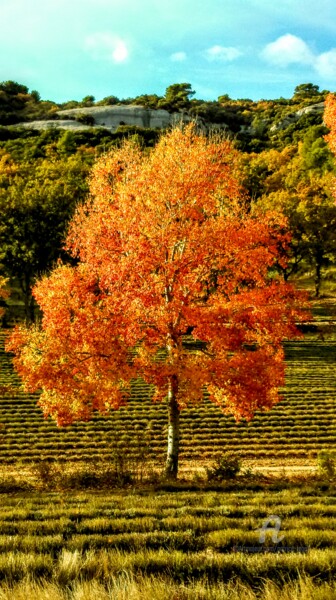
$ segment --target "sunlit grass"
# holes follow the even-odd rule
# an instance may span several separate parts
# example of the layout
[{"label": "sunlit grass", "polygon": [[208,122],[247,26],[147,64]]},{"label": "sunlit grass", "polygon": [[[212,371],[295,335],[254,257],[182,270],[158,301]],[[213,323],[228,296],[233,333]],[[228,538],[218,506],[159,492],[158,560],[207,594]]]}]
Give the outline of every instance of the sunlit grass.
[{"label": "sunlit grass", "polygon": [[178,584],[169,578],[140,577],[136,578],[123,574],[114,578],[106,586],[96,581],[84,582],[78,582],[66,589],[57,584],[44,581],[35,583],[27,579],[12,587],[4,586],[0,588],[0,600],[115,600],[187,600],[256,600],[260,598],[267,600],[334,600],[336,593],[336,585],[328,583],[316,583],[313,579],[304,577],[283,586],[267,581],[258,590],[252,589],[249,585],[238,582],[226,584],[221,583],[210,586],[208,581],[191,582],[187,584]]}]

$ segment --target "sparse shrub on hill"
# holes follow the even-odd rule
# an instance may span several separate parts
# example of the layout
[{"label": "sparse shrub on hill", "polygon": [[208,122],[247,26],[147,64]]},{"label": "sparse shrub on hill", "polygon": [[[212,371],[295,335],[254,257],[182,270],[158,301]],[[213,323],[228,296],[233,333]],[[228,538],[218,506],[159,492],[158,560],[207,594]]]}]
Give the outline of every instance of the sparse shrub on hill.
[{"label": "sparse shrub on hill", "polygon": [[79,122],[89,126],[93,126],[95,122],[94,116],[89,114],[81,113],[80,114],[76,114],[76,120]]}]

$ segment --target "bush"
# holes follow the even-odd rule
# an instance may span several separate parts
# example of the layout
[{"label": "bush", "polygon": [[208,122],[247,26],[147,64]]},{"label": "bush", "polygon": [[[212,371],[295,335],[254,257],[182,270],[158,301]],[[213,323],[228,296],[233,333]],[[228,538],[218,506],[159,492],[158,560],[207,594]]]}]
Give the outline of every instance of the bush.
[{"label": "bush", "polygon": [[318,453],[317,460],[319,473],[323,476],[330,478],[334,477],[336,472],[335,457],[327,450],[323,450]]},{"label": "bush", "polygon": [[93,116],[89,114],[81,113],[76,115],[75,119],[79,122],[89,126],[93,126],[95,122],[95,120]]},{"label": "bush", "polygon": [[224,480],[229,479],[235,478],[241,469],[241,460],[239,455],[235,453],[226,452],[217,458],[212,466],[206,468],[206,473],[208,481],[215,481],[219,482]]},{"label": "bush", "polygon": [[13,476],[7,475],[9,476],[1,475],[0,478],[0,494],[5,494],[22,492],[31,491],[33,488],[31,484],[27,481],[23,481],[18,479]]},{"label": "bush", "polygon": [[32,473],[38,481],[45,488],[49,489],[56,488],[62,478],[63,471],[60,465],[53,461],[45,457],[41,457],[41,459],[33,464],[31,469]]}]

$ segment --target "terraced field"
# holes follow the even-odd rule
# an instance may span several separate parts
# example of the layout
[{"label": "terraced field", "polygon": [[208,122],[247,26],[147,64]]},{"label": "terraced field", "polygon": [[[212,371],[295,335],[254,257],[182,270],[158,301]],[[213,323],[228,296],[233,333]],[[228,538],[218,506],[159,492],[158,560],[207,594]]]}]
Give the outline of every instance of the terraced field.
[{"label": "terraced field", "polygon": [[[219,409],[206,400],[200,405],[183,410],[181,417],[181,458],[187,460],[203,460],[215,458],[225,448],[237,450],[246,458],[253,459],[271,458],[284,459],[300,459],[314,458],[320,449],[335,449],[336,433],[336,380],[335,376],[336,340],[331,338],[324,342],[316,336],[302,340],[286,343],[287,381],[283,401],[267,413],[258,413],[250,424],[243,422],[236,424],[232,417],[223,415]],[[44,420],[41,411],[36,405],[38,395],[24,394],[19,387],[19,382],[11,367],[10,357],[3,352],[4,331],[1,335],[0,372],[0,384],[14,383],[18,386],[16,394],[0,397],[0,455],[3,463],[27,463],[42,457],[52,457],[60,460],[85,461],[114,457],[116,448],[130,456],[137,456],[142,453],[154,457],[158,462],[164,457],[166,442],[166,408],[164,404],[152,404],[150,397],[150,389],[142,380],[134,381],[132,396],[129,404],[107,417],[97,416],[92,422],[75,424],[67,428],[59,428],[50,420]]]},{"label": "terraced field", "polygon": [[[161,595],[160,598],[227,598],[222,587],[222,594],[215,595],[216,586],[233,580],[259,587],[265,579],[276,581],[296,580],[299,575],[313,577],[316,585],[325,582],[331,584],[336,565],[336,521],[335,490],[299,489],[264,491],[246,490],[237,494],[230,492],[204,492],[104,494],[94,493],[57,494],[19,495],[2,498],[0,509],[0,579],[10,585],[16,584],[28,576],[30,581],[42,578],[45,586],[50,581],[61,587],[92,581],[106,586],[115,585],[119,577],[127,575],[129,584],[132,578],[165,578],[166,584],[194,586],[199,581],[207,581],[212,587],[212,595],[183,594]],[[264,541],[260,540],[260,529],[269,515],[277,515],[281,520],[281,542],[273,543],[270,530]],[[143,595],[144,600],[153,600],[158,595]],[[75,598],[96,598],[96,596],[82,594]],[[118,596],[111,594],[110,598],[127,598],[127,594]]]},{"label": "terraced field", "polygon": [[[27,480],[26,492],[1,493],[0,516],[0,600],[87,600],[167,600],[258,600],[331,600],[336,597],[335,571],[336,567],[336,490],[334,481],[311,479],[302,484],[273,479],[247,477],[240,482],[226,485],[226,489],[187,491],[177,487],[169,492],[159,485],[159,491],[146,487],[119,492],[98,491],[76,492],[63,486],[63,492],[37,491]],[[323,449],[335,450],[336,430],[336,382],[335,378],[336,342],[333,334],[325,335],[325,342],[318,331],[306,335],[304,340],[286,343],[287,378],[283,401],[268,413],[258,413],[251,423],[236,423],[207,401],[182,411],[182,457],[186,463],[214,458],[227,446],[256,461],[275,459],[281,464],[300,459],[305,463]],[[23,394],[8,355],[2,350],[5,332],[1,333],[0,384],[16,384],[16,394],[0,397],[0,451],[3,465],[13,465],[13,471],[26,473],[24,466],[40,458],[55,458],[73,463],[115,458],[116,449],[122,455],[153,458],[157,463],[164,459],[166,442],[166,406],[151,404],[150,389],[141,381],[134,381],[130,403],[107,417],[97,416],[91,423],[80,423],[59,430],[52,421],[45,421],[36,403],[38,395]],[[272,540],[271,530],[261,542],[260,529],[272,514],[281,520],[278,543]]]}]

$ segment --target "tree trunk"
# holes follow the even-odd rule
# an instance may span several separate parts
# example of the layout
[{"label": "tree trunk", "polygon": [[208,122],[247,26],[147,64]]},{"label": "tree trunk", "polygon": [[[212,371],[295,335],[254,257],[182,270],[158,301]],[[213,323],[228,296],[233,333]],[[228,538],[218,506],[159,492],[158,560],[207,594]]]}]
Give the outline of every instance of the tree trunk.
[{"label": "tree trunk", "polygon": [[178,383],[177,376],[173,375],[170,379],[168,393],[168,439],[167,456],[165,474],[168,480],[169,479],[177,480],[179,451],[179,421],[180,413],[176,397],[178,389]]},{"label": "tree trunk", "polygon": [[34,323],[35,321],[35,309],[34,298],[32,294],[31,293],[29,308],[29,318],[31,323]]},{"label": "tree trunk", "polygon": [[321,274],[322,266],[323,256],[324,255],[319,252],[317,252],[315,258],[315,294],[316,298],[318,298],[320,294],[321,282]]},{"label": "tree trunk", "polygon": [[30,314],[31,297],[30,290],[27,286],[24,290],[24,305],[25,319],[27,324],[31,323]]},{"label": "tree trunk", "polygon": [[32,279],[29,273],[25,273],[24,278],[20,280],[20,284],[24,297],[24,303],[25,319],[27,324],[34,322],[35,318],[35,312],[34,299],[32,295]]}]

